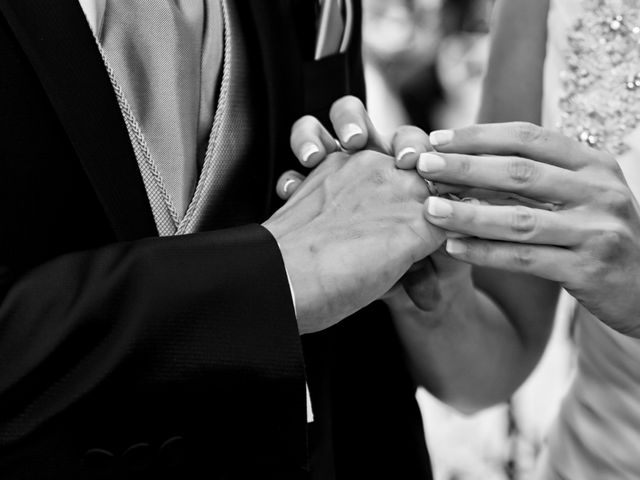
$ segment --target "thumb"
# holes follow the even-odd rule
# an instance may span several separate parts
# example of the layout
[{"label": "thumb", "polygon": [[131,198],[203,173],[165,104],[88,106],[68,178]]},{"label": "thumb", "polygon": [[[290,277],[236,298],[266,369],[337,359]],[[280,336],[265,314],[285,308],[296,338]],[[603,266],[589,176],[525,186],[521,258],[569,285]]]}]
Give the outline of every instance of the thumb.
[{"label": "thumb", "polygon": [[435,309],[439,303],[442,297],[438,275],[431,258],[427,258],[407,272],[401,280],[404,290],[415,306],[424,311],[431,311]]}]

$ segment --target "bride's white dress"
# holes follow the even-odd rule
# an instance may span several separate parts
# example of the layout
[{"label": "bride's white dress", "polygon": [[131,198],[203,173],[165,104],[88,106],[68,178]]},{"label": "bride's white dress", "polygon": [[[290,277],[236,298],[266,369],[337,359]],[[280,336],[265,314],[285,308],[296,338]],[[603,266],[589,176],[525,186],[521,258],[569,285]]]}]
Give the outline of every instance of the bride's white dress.
[{"label": "bride's white dress", "polygon": [[[545,71],[545,93],[543,123],[547,126],[560,128],[566,133],[615,154],[636,198],[640,198],[640,3],[636,0],[551,0],[547,59]],[[626,337],[606,327],[583,309],[578,309],[577,330],[578,359],[575,380],[563,402],[558,418],[551,430],[547,450],[541,465],[539,479],[594,480],[611,480],[640,479],[640,341]]]}]

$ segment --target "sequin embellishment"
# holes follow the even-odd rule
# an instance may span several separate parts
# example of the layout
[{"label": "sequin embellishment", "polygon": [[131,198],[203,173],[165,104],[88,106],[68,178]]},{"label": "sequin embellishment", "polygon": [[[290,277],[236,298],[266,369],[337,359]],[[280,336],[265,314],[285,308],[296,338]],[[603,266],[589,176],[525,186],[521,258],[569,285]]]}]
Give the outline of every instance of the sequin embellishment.
[{"label": "sequin embellishment", "polygon": [[618,155],[630,150],[623,139],[640,124],[640,7],[637,0],[582,0],[583,15],[574,25],[568,36],[568,50],[566,54],[567,69],[560,74],[565,93],[560,99],[561,128],[564,133],[594,147]]}]

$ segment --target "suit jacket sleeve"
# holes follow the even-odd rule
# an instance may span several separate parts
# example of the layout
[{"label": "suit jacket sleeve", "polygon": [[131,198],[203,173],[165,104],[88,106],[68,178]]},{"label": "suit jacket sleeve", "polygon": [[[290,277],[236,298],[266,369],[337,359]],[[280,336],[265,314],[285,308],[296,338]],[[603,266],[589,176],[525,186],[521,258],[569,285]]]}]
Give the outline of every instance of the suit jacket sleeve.
[{"label": "suit jacket sleeve", "polygon": [[[254,450],[280,458],[295,457],[304,441],[304,374],[299,338],[283,264],[275,239],[263,227],[256,225],[223,231],[115,244],[94,250],[57,257],[14,280],[3,279],[5,294],[0,309],[0,451],[48,429],[57,417],[67,418],[66,427],[80,449],[100,446],[116,451],[138,440],[155,441],[175,434],[197,436],[202,448],[221,447],[233,452],[240,443],[245,454]],[[210,431],[210,440],[202,440],[203,432]],[[243,428],[251,428],[252,435],[242,435]]]}]

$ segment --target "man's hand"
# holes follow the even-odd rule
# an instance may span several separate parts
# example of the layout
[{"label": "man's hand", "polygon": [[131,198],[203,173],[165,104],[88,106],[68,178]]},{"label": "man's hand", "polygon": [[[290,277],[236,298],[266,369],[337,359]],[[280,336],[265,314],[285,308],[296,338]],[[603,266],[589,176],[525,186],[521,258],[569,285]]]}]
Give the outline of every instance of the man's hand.
[{"label": "man's hand", "polygon": [[382,296],[407,272],[412,265],[426,257],[441,245],[445,237],[440,229],[429,224],[424,217],[424,202],[428,194],[426,184],[416,173],[397,169],[392,158],[380,153],[367,151],[356,154],[333,153],[320,164],[298,188],[289,201],[264,224],[278,241],[295,296],[300,334],[315,332],[327,328]]},{"label": "man's hand", "polygon": [[529,124],[512,123],[475,126],[455,131],[433,132],[431,142],[439,153],[422,155],[418,170],[426,179],[458,186],[458,191],[468,189],[514,193],[537,202],[539,206],[472,204],[431,197],[427,203],[427,217],[430,222],[447,230],[472,237],[449,239],[447,249],[450,255],[473,264],[526,273],[559,282],[598,318],[621,333],[640,338],[640,218],[636,202],[614,158],[554,132]]},{"label": "man's hand", "polygon": [[[328,154],[340,150],[348,151],[373,150],[394,156],[397,169],[414,170],[420,154],[431,150],[428,135],[419,128],[412,126],[400,126],[390,140],[385,139],[375,128],[362,102],[354,97],[347,96],[336,101],[330,110],[331,125],[339,138],[335,138],[316,118],[309,116],[303,117],[294,124],[291,134],[291,148],[303,167],[314,168],[324,161]],[[381,298],[391,305],[388,299],[397,294],[404,295],[403,288],[419,310],[435,314],[436,310],[440,312],[442,305],[449,300],[441,295],[445,293],[450,297],[455,296],[457,290],[451,289],[443,292],[439,280],[456,266],[468,273],[469,269],[466,265],[452,259],[445,254],[440,254],[439,269],[433,259],[427,258],[415,264],[403,277],[400,283]],[[288,171],[280,177],[276,189],[279,196],[285,200],[290,198],[306,177],[297,171]]]}]

